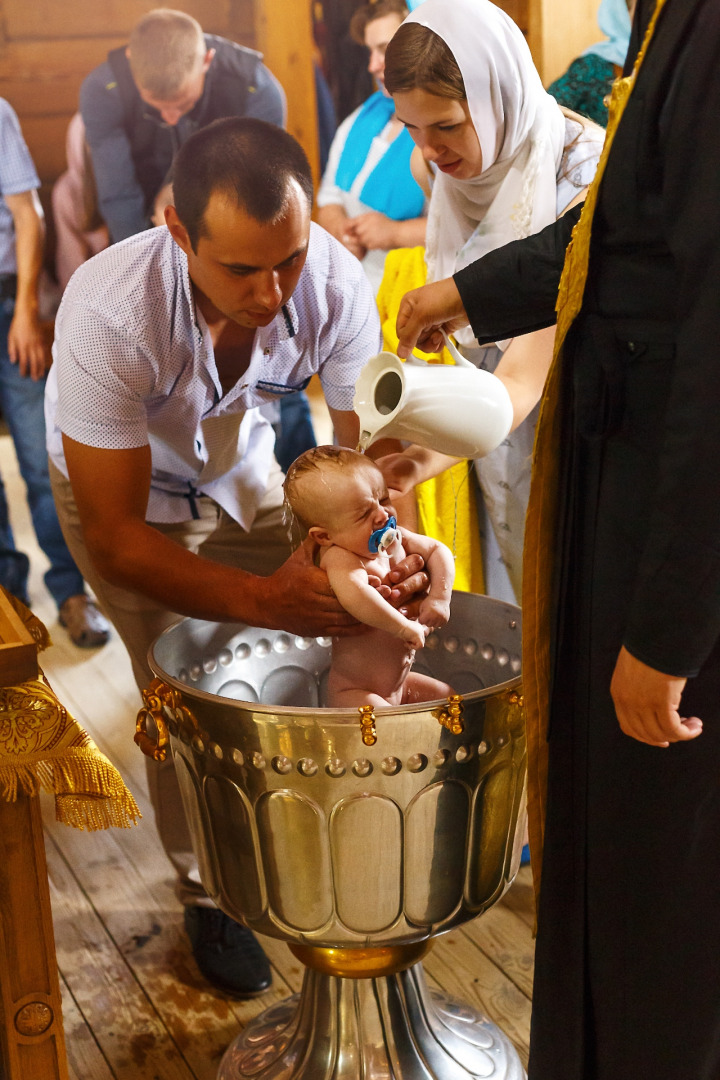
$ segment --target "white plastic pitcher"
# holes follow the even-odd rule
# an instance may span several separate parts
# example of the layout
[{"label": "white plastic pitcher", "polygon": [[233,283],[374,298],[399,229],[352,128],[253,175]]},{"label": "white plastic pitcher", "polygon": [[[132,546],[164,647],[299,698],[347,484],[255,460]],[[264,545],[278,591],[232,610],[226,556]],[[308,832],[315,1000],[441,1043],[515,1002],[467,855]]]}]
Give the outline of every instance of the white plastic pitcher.
[{"label": "white plastic pitcher", "polygon": [[512,427],[513,411],[510,397],[504,384],[492,373],[477,368],[445,339],[456,365],[432,364],[413,356],[404,362],[393,353],[383,352],[370,359],[361,371],[355,387],[354,408],[360,419],[360,447],[364,450],[379,438],[392,437],[407,440],[454,457],[473,459],[488,454],[503,442]]}]

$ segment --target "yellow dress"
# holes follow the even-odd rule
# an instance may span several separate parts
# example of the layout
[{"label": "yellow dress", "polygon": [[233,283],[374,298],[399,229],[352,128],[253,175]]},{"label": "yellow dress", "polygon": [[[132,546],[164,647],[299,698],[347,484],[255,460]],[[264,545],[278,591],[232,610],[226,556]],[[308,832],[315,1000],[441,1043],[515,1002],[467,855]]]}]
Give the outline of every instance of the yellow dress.
[{"label": "yellow dress", "polygon": [[[444,543],[452,550],[456,560],[455,589],[483,594],[484,582],[472,461],[462,461],[437,477],[416,486],[419,531]],[[426,283],[426,271],[423,246],[391,250],[386,257],[384,276],[376,298],[382,326],[384,350],[396,353],[398,345],[395,323],[401,299],[409,291]],[[427,354],[416,351],[422,358],[438,363],[453,363],[446,349],[440,354]]]}]

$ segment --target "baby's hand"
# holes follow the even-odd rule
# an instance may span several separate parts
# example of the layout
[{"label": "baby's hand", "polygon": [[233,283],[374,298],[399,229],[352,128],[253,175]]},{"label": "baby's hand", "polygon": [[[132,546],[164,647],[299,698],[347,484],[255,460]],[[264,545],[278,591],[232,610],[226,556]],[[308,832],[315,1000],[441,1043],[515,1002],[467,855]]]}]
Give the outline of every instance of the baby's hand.
[{"label": "baby's hand", "polygon": [[443,601],[429,596],[424,598],[419,609],[418,619],[427,627],[440,627],[445,625],[449,619],[450,611],[450,605],[449,601]]},{"label": "baby's hand", "polygon": [[424,647],[425,641],[428,631],[426,627],[415,621],[409,621],[400,631],[400,635],[402,639],[416,649]]}]

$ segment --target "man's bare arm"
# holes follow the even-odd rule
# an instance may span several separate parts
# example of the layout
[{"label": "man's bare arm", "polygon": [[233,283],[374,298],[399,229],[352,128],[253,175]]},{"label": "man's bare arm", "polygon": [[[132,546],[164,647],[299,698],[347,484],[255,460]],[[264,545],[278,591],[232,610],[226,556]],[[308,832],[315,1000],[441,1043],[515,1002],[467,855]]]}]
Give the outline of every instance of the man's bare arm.
[{"label": "man's bare arm", "polygon": [[313,545],[307,541],[273,575],[262,577],[216,563],[191,553],[145,522],[151,474],[150,447],[124,450],[103,450],[90,447],[63,436],[66,461],[88,552],[99,573],[110,583],[137,591],[182,614],[210,620],[237,621],[303,635],[326,635],[356,632],[355,625],[332,594],[325,574],[313,564]]}]

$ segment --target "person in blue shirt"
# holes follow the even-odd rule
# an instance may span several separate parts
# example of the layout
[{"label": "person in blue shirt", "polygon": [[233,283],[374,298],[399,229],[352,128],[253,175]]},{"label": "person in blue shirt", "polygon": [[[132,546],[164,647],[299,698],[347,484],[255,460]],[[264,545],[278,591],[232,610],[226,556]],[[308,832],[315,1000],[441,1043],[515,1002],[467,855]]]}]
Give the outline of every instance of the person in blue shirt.
[{"label": "person in blue shirt", "polygon": [[[39,181],[15,113],[7,101],[0,99],[0,407],[11,434],[26,489],[33,525],[39,544],[50,562],[44,581],[57,605],[61,624],[66,626],[76,646],[97,646],[108,640],[108,625],[86,593],[83,578],[67,547],[59,523],[50,486],[45,440],[44,391],[49,358],[38,315],[38,282],[42,265],[44,238],[44,220],[37,194]],[[16,549],[3,486],[0,480],[0,584],[26,604],[29,561],[26,555]]]}]

